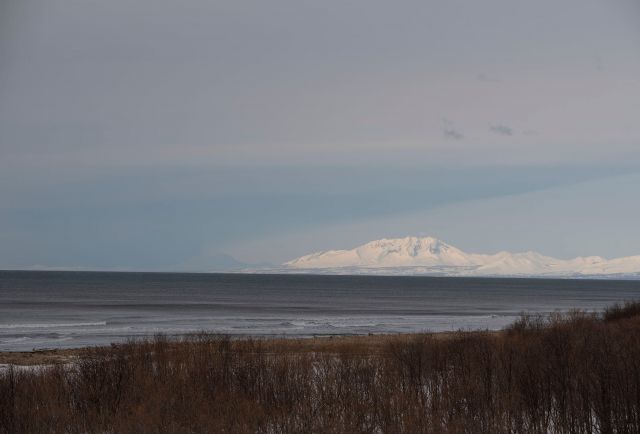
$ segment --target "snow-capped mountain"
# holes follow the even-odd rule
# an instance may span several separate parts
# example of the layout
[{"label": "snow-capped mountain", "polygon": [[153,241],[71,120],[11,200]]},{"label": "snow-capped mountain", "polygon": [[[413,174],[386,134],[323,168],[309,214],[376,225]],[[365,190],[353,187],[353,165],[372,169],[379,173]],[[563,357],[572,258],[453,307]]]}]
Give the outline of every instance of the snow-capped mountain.
[{"label": "snow-capped mountain", "polygon": [[512,253],[504,251],[494,254],[482,254],[468,253],[433,237],[407,237],[396,239],[383,239],[370,242],[350,250],[333,250],[315,253],[285,262],[282,271],[297,272],[373,274],[485,276],[606,276],[620,275],[640,278],[640,256],[634,256],[608,260],[598,256],[580,257],[569,260],[564,260],[542,255],[536,252]]}]

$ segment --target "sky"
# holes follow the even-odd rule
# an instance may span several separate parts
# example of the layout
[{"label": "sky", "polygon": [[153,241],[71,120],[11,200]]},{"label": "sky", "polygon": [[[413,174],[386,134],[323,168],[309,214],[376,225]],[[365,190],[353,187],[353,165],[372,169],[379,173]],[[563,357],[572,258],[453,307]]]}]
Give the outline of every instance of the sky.
[{"label": "sky", "polygon": [[161,0],[0,0],[0,268],[40,268],[208,271],[235,260],[244,263],[278,263],[317,250],[353,247],[369,240],[410,235],[434,235],[464,250],[483,253],[532,250],[564,258],[587,254],[613,257],[640,254],[640,194],[640,4],[635,0],[504,0],[342,1]]}]

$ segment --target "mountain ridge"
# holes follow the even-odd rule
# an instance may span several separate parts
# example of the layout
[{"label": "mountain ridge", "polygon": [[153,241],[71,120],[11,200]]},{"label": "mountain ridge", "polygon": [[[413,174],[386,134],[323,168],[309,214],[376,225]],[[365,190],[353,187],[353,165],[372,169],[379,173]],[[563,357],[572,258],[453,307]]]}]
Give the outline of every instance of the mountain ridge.
[{"label": "mountain ridge", "polygon": [[459,276],[544,276],[548,277],[630,275],[640,277],[640,255],[609,259],[598,256],[577,257],[572,259],[559,259],[532,251],[513,253],[504,250],[494,254],[467,253],[435,237],[410,237],[374,240],[351,249],[321,251],[298,257],[282,264],[282,272],[317,272],[329,274],[343,274],[347,272],[358,274],[444,275]]}]

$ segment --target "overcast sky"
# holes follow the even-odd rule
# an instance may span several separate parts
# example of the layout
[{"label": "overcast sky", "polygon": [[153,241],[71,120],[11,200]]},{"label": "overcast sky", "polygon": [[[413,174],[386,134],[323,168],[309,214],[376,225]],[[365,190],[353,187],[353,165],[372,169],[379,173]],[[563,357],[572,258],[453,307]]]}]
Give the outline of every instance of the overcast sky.
[{"label": "overcast sky", "polygon": [[0,268],[53,267],[207,270],[225,252],[244,262],[279,262],[317,249],[351,247],[366,240],[413,234],[434,235],[470,251],[533,250],[562,257],[595,254],[611,257],[640,253],[639,209],[640,167],[640,4],[635,0],[340,1],[150,0],[0,0]]}]

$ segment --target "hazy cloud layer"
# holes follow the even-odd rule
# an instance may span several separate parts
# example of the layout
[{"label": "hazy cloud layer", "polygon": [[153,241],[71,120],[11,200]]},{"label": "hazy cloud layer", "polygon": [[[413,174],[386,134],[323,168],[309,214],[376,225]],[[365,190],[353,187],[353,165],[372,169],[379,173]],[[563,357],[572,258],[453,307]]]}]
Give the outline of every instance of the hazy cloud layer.
[{"label": "hazy cloud layer", "polygon": [[626,200],[635,194],[640,181],[640,174],[628,175],[549,188],[526,193],[452,203],[419,212],[399,215],[374,217],[353,223],[331,224],[314,230],[294,231],[239,244],[230,251],[236,255],[249,258],[262,256],[275,250],[281,252],[277,257],[287,260],[319,250],[352,248],[370,240],[385,237],[403,237],[409,235],[436,236],[466,251],[476,253],[496,253],[502,250],[520,252],[532,250],[544,254],[567,259],[579,256],[597,255],[612,258],[640,254],[640,232],[632,230],[640,212],[640,201]]},{"label": "hazy cloud layer", "polygon": [[[640,167],[640,7],[636,0],[584,0],[517,2],[511,0],[463,1],[334,1],[140,0],[136,1],[22,0],[0,2],[0,269],[4,266],[157,267],[198,262],[205,251],[212,257],[241,244],[248,259],[271,260],[251,254],[250,240],[271,235],[285,238],[295,231],[316,231],[383,217],[396,222],[389,232],[405,233],[400,216],[449,204],[561,186],[594,177],[600,179]],[[609,230],[621,241],[621,252],[632,245],[620,235],[637,229],[621,224]],[[538,236],[559,250],[556,236]],[[361,237],[387,235],[371,230]]]},{"label": "hazy cloud layer", "polygon": [[[404,226],[404,216],[461,203],[561,187],[588,180],[601,182],[628,171],[614,168],[538,167],[490,167],[481,169],[429,167],[312,167],[269,168],[247,167],[131,168],[127,169],[59,174],[54,169],[31,174],[30,179],[19,185],[0,182],[0,263],[4,268],[38,264],[57,267],[174,269],[214,263],[218,253],[233,253],[246,262],[276,261],[322,247],[330,240],[389,236],[398,233],[442,231],[426,220],[421,225]],[[277,241],[278,237],[289,239],[288,233],[316,233],[326,227],[336,227],[383,218],[397,222],[397,226],[340,232],[295,246]],[[252,253],[252,245],[270,237],[273,245],[271,255],[262,248]],[[475,213],[451,217],[474,225]],[[8,178],[19,177],[18,169],[1,174]],[[499,238],[498,225],[490,235]],[[477,236],[490,236],[486,231]],[[622,231],[623,225],[612,230]]]},{"label": "hazy cloud layer", "polygon": [[[640,139],[640,127],[635,116],[640,98],[640,37],[638,8],[632,0],[571,0],[560,6],[550,0],[519,2],[503,0],[452,2],[429,1],[392,3],[379,1],[317,2],[279,0],[272,2],[220,0],[79,2],[74,0],[23,0],[4,5],[0,68],[0,148],[5,158],[20,161],[42,158],[68,160],[84,154],[84,161],[125,163],[133,159],[229,161],[239,163],[253,156],[314,161],[332,154],[332,161],[342,161],[346,151],[355,162],[364,151],[373,159],[378,151],[429,149],[425,159],[440,159],[449,139],[464,136],[463,149],[497,158],[528,161],[527,149],[550,162],[571,161],[575,153],[571,146],[582,146],[598,161],[606,149],[625,151]],[[495,134],[486,128],[498,119],[513,128],[545,131],[533,141],[523,135],[507,147],[495,149]],[[456,126],[443,128],[440,121],[444,114],[456,120]],[[607,66],[605,72],[593,67],[594,57]]]}]

